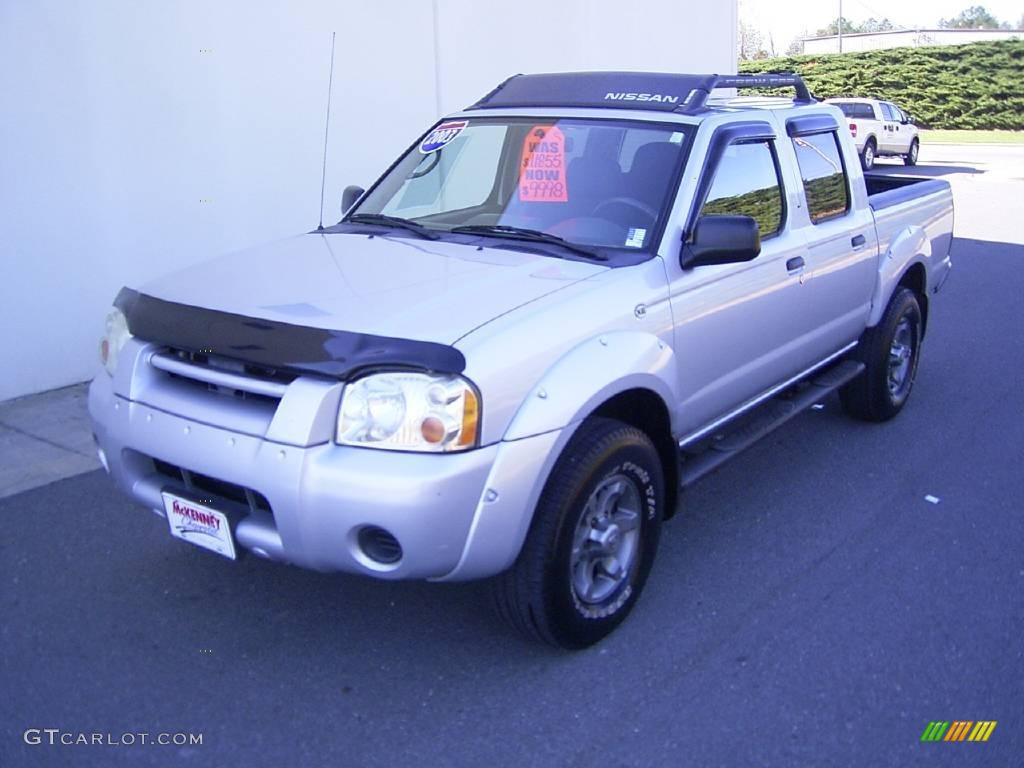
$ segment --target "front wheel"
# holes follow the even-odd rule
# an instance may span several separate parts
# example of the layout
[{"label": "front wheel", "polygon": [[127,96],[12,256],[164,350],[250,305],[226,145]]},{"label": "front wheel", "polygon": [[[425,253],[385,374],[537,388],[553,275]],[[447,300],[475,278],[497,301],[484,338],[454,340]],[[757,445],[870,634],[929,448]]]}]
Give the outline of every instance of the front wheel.
[{"label": "front wheel", "polygon": [[912,142],[908,154],[904,156],[904,162],[906,166],[914,166],[917,164],[919,151],[919,141],[915,138]]},{"label": "front wheel", "polygon": [[590,418],[580,426],[556,464],[542,494],[521,553],[512,567],[492,581],[498,613],[513,627],[528,636],[562,648],[575,649],[590,646],[611,633],[628,615],[643,589],[657,549],[665,495],[663,473],[658,454],[649,437],[632,426],[606,418]]},{"label": "front wheel", "polygon": [[865,331],[853,355],[865,364],[865,370],[856,378],[840,389],[841,402],[848,413],[863,420],[880,422],[893,418],[903,407],[910,394],[917,371],[922,341],[922,315],[917,296],[907,288],[899,288],[892,297],[880,322]]}]

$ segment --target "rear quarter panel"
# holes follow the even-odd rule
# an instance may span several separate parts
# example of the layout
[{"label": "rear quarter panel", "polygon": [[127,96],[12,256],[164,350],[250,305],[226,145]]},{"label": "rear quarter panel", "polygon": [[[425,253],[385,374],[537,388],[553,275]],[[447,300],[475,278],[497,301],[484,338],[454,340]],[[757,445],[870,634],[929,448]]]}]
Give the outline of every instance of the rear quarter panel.
[{"label": "rear quarter panel", "polygon": [[950,266],[949,253],[952,240],[954,214],[952,192],[948,182],[941,180],[923,180],[917,184],[869,196],[869,201],[874,215],[880,255],[878,276],[869,323],[872,327],[879,322],[889,300],[904,274],[915,264],[921,264],[925,270],[926,279],[925,290],[928,295],[935,293],[941,285]]}]

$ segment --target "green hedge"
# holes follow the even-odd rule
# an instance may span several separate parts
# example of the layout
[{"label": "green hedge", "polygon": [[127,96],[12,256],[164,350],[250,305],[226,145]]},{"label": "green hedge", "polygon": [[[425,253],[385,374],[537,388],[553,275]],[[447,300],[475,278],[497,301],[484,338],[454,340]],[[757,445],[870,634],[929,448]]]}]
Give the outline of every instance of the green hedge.
[{"label": "green hedge", "polygon": [[813,94],[818,98],[847,97],[879,98],[892,101],[912,115],[921,127],[940,129],[995,129],[1024,130],[1024,40],[1005,40],[962,45],[892,49],[844,54],[793,56],[739,63],[740,73],[795,72],[803,76]]}]

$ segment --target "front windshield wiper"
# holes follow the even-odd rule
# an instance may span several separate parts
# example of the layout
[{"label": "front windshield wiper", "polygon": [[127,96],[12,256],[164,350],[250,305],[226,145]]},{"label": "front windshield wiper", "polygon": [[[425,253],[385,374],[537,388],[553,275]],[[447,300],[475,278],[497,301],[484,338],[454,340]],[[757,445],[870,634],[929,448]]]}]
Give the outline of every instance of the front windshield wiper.
[{"label": "front windshield wiper", "polygon": [[448,231],[453,233],[474,234],[485,236],[501,237],[557,245],[593,260],[602,261],[608,261],[608,256],[571,242],[559,236],[537,230],[505,225],[465,225],[455,227]]},{"label": "front windshield wiper", "polygon": [[356,213],[347,217],[344,221],[357,224],[371,224],[404,229],[412,232],[425,239],[436,240],[439,236],[436,231],[414,221],[399,217],[376,213]]}]

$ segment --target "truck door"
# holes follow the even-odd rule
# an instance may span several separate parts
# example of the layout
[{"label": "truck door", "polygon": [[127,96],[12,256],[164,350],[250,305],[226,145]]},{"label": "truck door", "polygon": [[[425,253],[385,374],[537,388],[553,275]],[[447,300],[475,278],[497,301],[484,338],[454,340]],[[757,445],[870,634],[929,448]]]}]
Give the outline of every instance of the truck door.
[{"label": "truck door", "polygon": [[815,120],[796,118],[786,122],[796,162],[787,165],[799,175],[794,180],[803,199],[794,226],[801,230],[806,240],[808,254],[800,310],[808,321],[808,334],[800,344],[814,356],[822,358],[856,340],[863,330],[870,310],[870,302],[877,271],[877,242],[873,218],[863,190],[859,199],[854,200],[838,134],[839,126],[823,124],[818,114]]},{"label": "truck door", "polygon": [[705,265],[684,269],[674,248],[668,266],[676,355],[680,365],[681,425],[687,433],[731,411],[794,373],[791,346],[805,332],[804,319],[795,308],[801,286],[798,270],[807,253],[802,237],[791,230],[777,155],[775,130],[768,123],[748,122],[744,131],[727,132],[735,126],[718,127],[684,229],[691,232],[699,217],[726,214],[752,216],[759,224],[763,249],[754,260],[741,263]]},{"label": "truck door", "polygon": [[905,114],[895,105],[889,104],[889,106],[894,118],[896,127],[895,134],[897,138],[896,143],[896,152],[899,154],[905,154],[909,151],[912,140],[914,136],[913,126],[911,126]]},{"label": "truck door", "polygon": [[879,148],[881,153],[888,154],[898,154],[907,150],[901,148],[899,132],[900,125],[891,105],[885,102],[878,104],[882,114],[883,122],[883,126],[882,137]]}]

